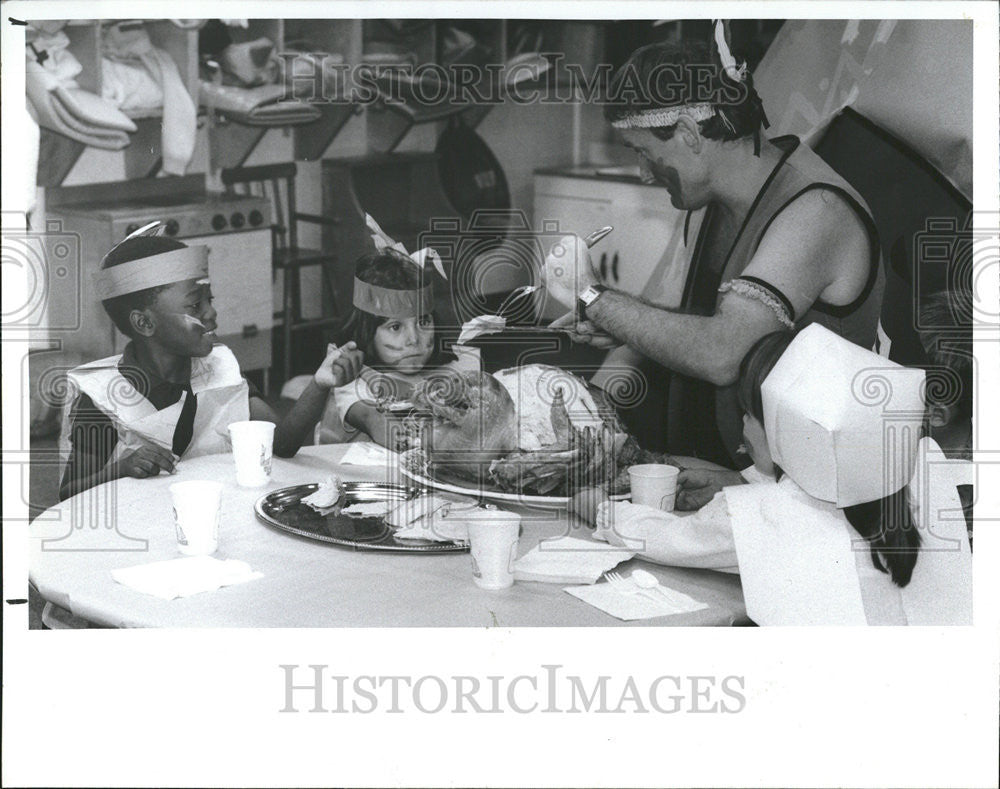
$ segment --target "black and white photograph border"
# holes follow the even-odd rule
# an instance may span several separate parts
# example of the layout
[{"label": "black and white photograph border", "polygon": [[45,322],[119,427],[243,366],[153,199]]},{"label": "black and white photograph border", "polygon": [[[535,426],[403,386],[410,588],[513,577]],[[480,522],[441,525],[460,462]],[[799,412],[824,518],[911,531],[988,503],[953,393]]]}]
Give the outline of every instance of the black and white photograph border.
[{"label": "black and white photograph border", "polygon": [[[385,786],[997,786],[1000,743],[1000,412],[990,406],[1000,385],[1000,22],[993,2],[508,2],[149,2],[2,2],[2,184],[3,784],[31,786]],[[569,346],[577,379],[601,380],[627,431],[647,442],[640,463],[689,463],[656,443],[643,404],[657,382],[638,373],[630,345],[654,352],[613,320],[618,293],[629,310],[691,307],[677,261],[701,231],[698,212],[687,213],[676,170],[660,167],[635,143],[651,110],[603,114],[594,88],[642,44],[683,39],[685,29],[709,40],[723,92],[752,82],[769,138],[794,133],[872,203],[859,183],[887,182],[875,207],[901,228],[898,248],[883,242],[886,296],[874,348],[883,357],[928,370],[919,394],[948,414],[965,382],[974,389],[965,444],[975,498],[969,622],[948,625],[918,612],[948,610],[927,585],[894,610],[864,591],[878,545],[895,580],[892,548],[863,533],[847,548],[855,597],[829,593],[821,622],[759,596],[756,580],[704,570],[725,565],[637,563],[631,592],[644,572],[661,593],[709,601],[673,619],[617,620],[562,584],[517,581],[513,591],[481,589],[483,548],[425,555],[325,544],[255,521],[278,482],[313,490],[344,452],[305,446],[293,466],[275,451],[271,488],[223,488],[223,505],[246,509],[245,530],[292,547],[280,559],[301,566],[294,584],[270,570],[217,592],[129,607],[137,593],[109,573],[157,557],[162,535],[135,520],[145,498],[134,484],[103,484],[75,496],[87,506],[59,508],[59,484],[72,368],[123,348],[100,306],[91,278],[109,247],[157,215],[78,208],[83,200],[178,207],[177,195],[193,187],[227,188],[230,167],[288,179],[310,246],[327,247],[323,213],[342,212],[353,196],[326,184],[378,177],[350,168],[367,153],[402,152],[427,225],[394,239],[391,216],[336,235],[351,263],[375,242],[411,257],[433,281],[434,319],[457,329],[482,315],[508,314],[507,331],[474,349],[496,369],[543,363]],[[212,260],[238,261],[266,231],[272,205],[246,192],[213,229],[213,208],[187,203],[161,231],[207,244],[215,302],[206,308],[256,393],[284,417],[318,365],[347,355],[313,358],[280,317],[321,348],[329,336],[315,318],[352,308],[323,262],[294,281],[281,271],[235,278]],[[90,20],[132,20],[140,12],[153,44],[182,66],[180,87],[202,95],[193,147],[168,137],[159,111],[113,111],[132,127],[95,130],[52,98],[43,141],[17,98],[25,93],[26,22],[79,19],[70,39],[84,63],[78,87],[100,92],[104,41]],[[315,33],[308,20],[340,21],[355,34],[325,35],[345,57],[281,52],[257,63],[247,49],[223,71],[282,69],[294,95],[279,123],[230,104],[215,61],[198,51],[199,31],[215,15],[243,28],[240,40]],[[911,384],[894,369],[856,364],[850,401],[884,407],[873,455],[916,440],[912,424],[935,419],[904,405]],[[459,461],[457,491],[526,504],[525,482],[568,494],[600,464],[561,470],[562,487],[545,487],[546,459],[515,469],[516,494],[486,494],[483,470],[497,468],[478,442]],[[786,448],[776,474],[789,474],[799,495],[834,511],[869,481],[836,466],[836,485],[813,466],[799,477],[802,453]],[[466,155],[436,168],[430,155],[452,130],[434,88],[449,80],[465,91]],[[974,356],[956,373],[955,303],[926,311],[918,296],[959,284],[969,288]],[[368,65],[396,64],[386,82],[351,70],[362,58],[363,26],[377,23],[424,53],[377,40]],[[779,289],[747,279],[722,288],[788,321],[796,309]],[[966,211],[914,224],[894,204],[920,188]],[[758,577],[806,555],[787,583],[812,574],[813,547],[778,540]],[[522,539],[552,525],[555,495],[540,495],[521,515]],[[545,375],[532,383],[559,433],[558,405],[575,384]],[[426,451],[388,496],[431,478],[438,433],[423,436]],[[757,383],[765,430],[770,400],[818,397],[787,371],[781,393]],[[597,525],[612,547],[655,557],[658,545],[635,546],[610,517]],[[568,402],[569,446],[604,446]],[[463,568],[468,596],[435,592],[444,565]],[[186,460],[208,479],[232,463],[208,455]],[[445,414],[455,402],[418,386],[414,399]],[[735,516],[727,534],[730,554],[749,564]],[[184,539],[177,510],[148,520]],[[790,347],[834,348],[808,329]],[[83,554],[72,583],[55,583],[75,551]],[[633,196],[649,176],[663,208]],[[699,103],[749,105],[742,95],[714,94]],[[448,178],[469,164],[486,168],[472,183]],[[484,54],[478,37],[495,37],[507,59]],[[874,482],[889,485],[900,469],[883,460]],[[565,515],[565,530],[547,536],[583,537],[574,515]],[[358,479],[384,479],[386,468],[358,466]],[[570,266],[567,251],[592,262],[590,275]],[[905,54],[883,59],[895,37],[908,41]],[[381,415],[393,398],[370,383]],[[169,508],[166,478],[148,481]],[[542,285],[518,300],[502,297],[523,285]],[[582,249],[565,241],[603,228]],[[449,200],[468,222],[457,235]],[[513,419],[523,449],[526,417]],[[912,175],[888,174],[917,160]],[[940,522],[964,523],[961,508]],[[591,505],[570,497],[576,516]],[[719,113],[721,137],[733,121]],[[43,579],[46,600],[28,578]]]}]

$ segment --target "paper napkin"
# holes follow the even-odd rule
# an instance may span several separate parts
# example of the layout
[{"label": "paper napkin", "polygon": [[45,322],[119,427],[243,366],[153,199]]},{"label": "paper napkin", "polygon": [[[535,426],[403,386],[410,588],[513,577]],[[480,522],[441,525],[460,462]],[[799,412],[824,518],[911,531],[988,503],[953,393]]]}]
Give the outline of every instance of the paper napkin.
[{"label": "paper napkin", "polygon": [[169,600],[209,591],[263,577],[262,573],[253,571],[247,563],[237,560],[220,560],[210,556],[192,556],[112,570],[111,574],[114,580],[136,591]]},{"label": "paper napkin", "polygon": [[620,592],[608,583],[567,587],[563,590],[575,597],[621,620],[628,621],[661,617],[697,611],[709,606],[673,589],[668,590],[674,602],[657,600],[643,594],[629,595]]},{"label": "paper napkin", "polygon": [[341,460],[340,464],[347,465],[378,466],[385,467],[391,463],[394,467],[396,460],[396,455],[378,444],[370,442],[353,442]]},{"label": "paper napkin", "polygon": [[506,319],[500,316],[494,315],[481,315],[473,318],[468,321],[463,325],[457,342],[463,344],[472,341],[480,336],[497,333],[503,331],[506,327]]},{"label": "paper napkin", "polygon": [[567,537],[544,541],[514,563],[514,578],[518,581],[534,581],[565,584],[569,583],[594,584],[604,572],[633,557],[635,552],[612,547],[603,543]]}]

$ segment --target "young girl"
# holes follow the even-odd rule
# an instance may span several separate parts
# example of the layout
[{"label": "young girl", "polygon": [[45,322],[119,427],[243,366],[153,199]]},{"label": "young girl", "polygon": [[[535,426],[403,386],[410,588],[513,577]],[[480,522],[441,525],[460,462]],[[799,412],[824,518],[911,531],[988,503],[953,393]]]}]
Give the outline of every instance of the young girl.
[{"label": "young girl", "polygon": [[795,335],[780,332],[761,339],[744,358],[737,389],[744,413],[744,441],[755,465],[749,483],[727,487],[698,512],[687,517],[626,503],[601,502],[594,515],[598,537],[637,550],[645,559],[664,564],[739,572],[750,617],[759,624],[939,624],[971,622],[971,557],[962,522],[943,516],[951,504],[932,491],[907,489],[914,472],[923,420],[923,371],[905,369],[846,341],[816,324]]},{"label": "young girl", "polygon": [[355,272],[353,302],[355,310],[346,327],[358,349],[364,354],[365,365],[360,376],[349,384],[333,389],[318,431],[318,443],[340,443],[359,439],[372,440],[386,447],[396,448],[392,428],[400,422],[392,416],[393,412],[405,411],[414,386],[426,378],[430,372],[443,366],[461,369],[479,369],[478,356],[474,350],[455,345],[453,355],[445,353],[437,336],[433,300],[433,284],[423,277],[421,268],[406,254],[390,246],[385,247],[359,260]]}]

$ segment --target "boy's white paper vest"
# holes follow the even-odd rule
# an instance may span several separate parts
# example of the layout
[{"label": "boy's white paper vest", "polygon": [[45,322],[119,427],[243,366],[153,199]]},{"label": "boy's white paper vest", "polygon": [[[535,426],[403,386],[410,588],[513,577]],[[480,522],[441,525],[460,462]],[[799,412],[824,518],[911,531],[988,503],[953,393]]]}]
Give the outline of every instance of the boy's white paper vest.
[{"label": "boy's white paper vest", "polygon": [[[123,453],[149,443],[171,450],[173,435],[187,394],[171,406],[158,410],[130,384],[118,370],[120,354],[83,365],[68,372],[68,378],[82,392],[90,396],[96,406],[110,417],[118,430],[119,441],[110,460],[119,459]],[[249,420],[248,387],[233,353],[223,345],[215,345],[209,357],[192,359],[191,388],[198,400],[192,439],[182,457],[187,458],[229,451],[227,427],[231,422]]]}]

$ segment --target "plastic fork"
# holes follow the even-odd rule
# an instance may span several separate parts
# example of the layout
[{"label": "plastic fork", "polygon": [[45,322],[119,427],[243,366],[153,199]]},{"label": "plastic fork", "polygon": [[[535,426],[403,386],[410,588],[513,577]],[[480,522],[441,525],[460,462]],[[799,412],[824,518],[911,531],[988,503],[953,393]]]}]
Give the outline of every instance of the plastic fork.
[{"label": "plastic fork", "polygon": [[609,584],[617,591],[622,594],[627,596],[642,595],[657,602],[662,603],[666,601],[663,598],[657,595],[651,590],[641,588],[623,577],[618,572],[604,572],[604,577]]}]

